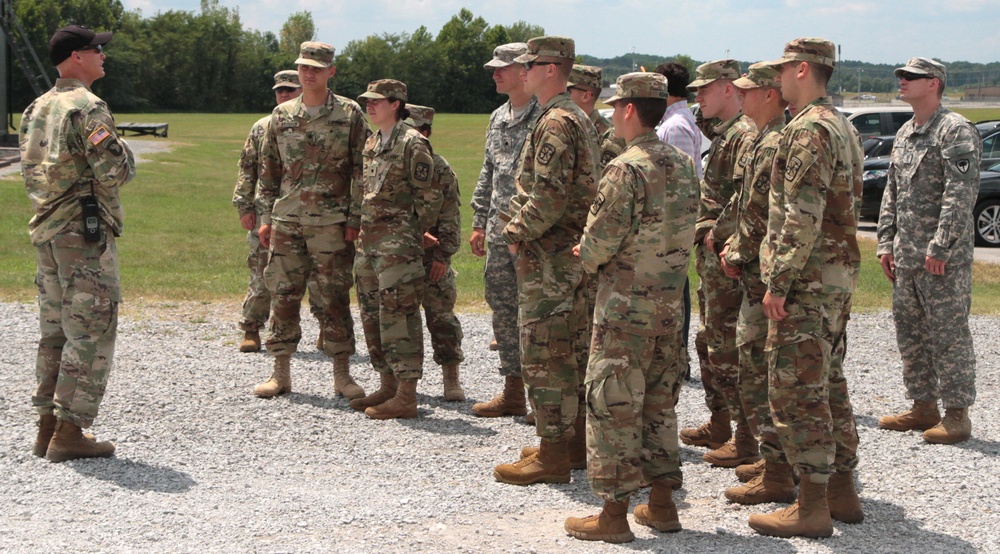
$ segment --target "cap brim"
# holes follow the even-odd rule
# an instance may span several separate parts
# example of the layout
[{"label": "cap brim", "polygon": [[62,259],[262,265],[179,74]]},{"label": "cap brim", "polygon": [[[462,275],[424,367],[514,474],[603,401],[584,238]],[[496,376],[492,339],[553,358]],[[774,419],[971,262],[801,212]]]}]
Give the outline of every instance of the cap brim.
[{"label": "cap brim", "polygon": [[276,89],[285,87],[292,88],[301,88],[301,84],[287,83],[281,83],[279,84],[275,84],[272,88],[272,90],[276,90]]},{"label": "cap brim", "polygon": [[709,84],[718,79],[701,79],[690,82],[686,88],[689,92],[696,92],[698,88]]},{"label": "cap brim", "polygon": [[512,62],[507,62],[498,59],[494,59],[486,63],[482,66],[486,69],[490,69],[507,67],[515,64]]},{"label": "cap brim", "polygon": [[894,75],[897,79],[900,78],[902,73],[907,73],[925,75],[929,75],[933,77],[932,73],[920,68],[909,66],[905,66],[894,70]]},{"label": "cap brim", "polygon": [[94,38],[90,43],[90,46],[102,46],[109,43],[113,37],[114,32],[104,32],[102,33],[97,33]]},{"label": "cap brim", "polygon": [[365,99],[386,99],[387,97],[381,94],[372,92],[365,92],[358,96],[358,100]]},{"label": "cap brim", "polygon": [[304,65],[321,68],[326,68],[331,67],[331,64],[325,64],[321,62],[315,60],[304,58],[299,58],[295,61],[295,65]]},{"label": "cap brim", "polygon": [[617,102],[623,99],[623,97],[620,97],[616,95],[613,96],[608,98],[604,100],[604,104],[608,105],[612,105]]},{"label": "cap brim", "polygon": [[733,85],[737,88],[742,89],[747,89],[762,88],[763,85],[761,85],[746,77],[741,77],[733,81]]},{"label": "cap brim", "polygon": [[533,54],[522,54],[517,57],[513,60],[515,64],[516,63],[522,64],[528,62],[536,60],[540,56]]}]

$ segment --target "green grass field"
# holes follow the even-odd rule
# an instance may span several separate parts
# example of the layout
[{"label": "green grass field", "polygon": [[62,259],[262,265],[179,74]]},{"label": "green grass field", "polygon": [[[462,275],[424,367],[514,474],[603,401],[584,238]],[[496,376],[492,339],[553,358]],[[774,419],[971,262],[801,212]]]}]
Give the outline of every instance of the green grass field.
[{"label": "green grass field", "polygon": [[[246,240],[231,202],[238,157],[248,130],[259,115],[147,114],[118,114],[118,121],[153,121],[170,123],[170,139],[148,138],[130,140],[171,141],[171,152],[151,155],[149,161],[139,165],[136,179],[121,192],[125,211],[125,231],[119,242],[123,294],[127,301],[168,301],[241,302],[247,279],[245,266]],[[31,209],[18,173],[0,180],[0,236],[7,238],[0,243],[0,300],[28,301],[34,299],[34,251],[26,231]],[[461,115],[441,114],[436,117],[432,142],[436,151],[448,159],[458,176],[462,194],[465,237],[470,232],[471,210],[468,205],[481,166],[488,115]],[[867,240],[863,245],[864,262],[861,280],[854,302],[855,310],[868,311],[890,308],[891,290],[874,257],[874,244]],[[472,255],[467,245],[452,260],[458,274],[459,300],[462,310],[484,310],[482,272],[483,260]],[[976,313],[1000,314],[1000,267],[977,264],[974,274],[975,286],[973,309]],[[974,121],[1000,117],[1000,110],[958,110]],[[692,268],[692,284],[697,282]]]}]

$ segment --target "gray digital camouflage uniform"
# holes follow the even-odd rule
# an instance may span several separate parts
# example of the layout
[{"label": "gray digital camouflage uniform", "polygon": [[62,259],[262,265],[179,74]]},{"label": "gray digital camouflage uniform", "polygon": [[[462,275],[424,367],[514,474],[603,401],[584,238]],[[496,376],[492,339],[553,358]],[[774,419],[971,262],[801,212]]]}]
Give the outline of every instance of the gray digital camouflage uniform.
[{"label": "gray digital camouflage uniform", "polygon": [[[894,146],[878,226],[878,255],[893,254],[896,266],[896,277],[893,289],[893,312],[908,399],[924,401],[942,400],[943,408],[967,408],[975,402],[975,356],[968,320],[972,296],[973,226],[972,214],[979,187],[979,166],[982,153],[982,141],[975,127],[961,116],[940,106],[928,122],[918,127],[912,119],[899,130]],[[934,275],[924,269],[926,256],[946,262],[944,275]]]},{"label": "gray digital camouflage uniform", "polygon": [[[40,335],[36,364],[37,388],[31,402],[40,415],[53,414],[82,428],[88,428],[98,414],[113,360],[117,327],[118,306],[121,301],[116,242],[124,223],[118,189],[135,176],[135,160],[127,143],[117,135],[115,123],[108,106],[79,80],[59,78],[54,87],[30,104],[21,118],[19,133],[22,174],[35,213],[29,224],[30,238],[37,251],[37,276]],[[95,242],[84,241],[81,198],[92,195],[97,199],[99,214],[99,239]]]}]

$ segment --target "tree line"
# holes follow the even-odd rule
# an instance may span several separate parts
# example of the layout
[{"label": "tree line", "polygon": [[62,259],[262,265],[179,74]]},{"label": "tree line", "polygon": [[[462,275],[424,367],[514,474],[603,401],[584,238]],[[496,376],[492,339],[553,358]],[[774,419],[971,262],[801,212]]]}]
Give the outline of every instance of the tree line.
[{"label": "tree line", "polygon": [[[292,13],[278,34],[244,28],[238,10],[219,5],[219,0],[201,0],[200,12],[170,10],[145,18],[140,10],[126,10],[120,0],[18,0],[14,5],[15,12],[53,81],[57,74],[47,61],[48,40],[55,29],[73,23],[117,33],[107,50],[106,77],[94,83],[94,90],[118,112],[184,111],[189,112],[267,112],[273,107],[272,76],[277,70],[293,68],[300,43],[318,36],[310,12]],[[334,90],[352,99],[364,91],[368,82],[380,78],[395,78],[408,83],[411,103],[431,105],[443,113],[487,113],[503,102],[483,65],[496,45],[546,34],[543,27],[520,21],[512,25],[491,25],[464,7],[442,27],[436,36],[423,26],[410,33],[385,33],[351,41],[337,51]],[[830,89],[856,91],[859,72],[864,91],[884,92],[894,90],[893,66],[849,61],[839,64]],[[651,71],[668,58],[687,65],[692,71],[700,62],[679,54],[670,58],[634,53],[606,59],[580,55],[579,62],[604,67],[604,81],[612,84],[619,75],[641,68]],[[993,85],[1000,81],[1000,63],[980,64],[953,62],[949,64],[949,86],[965,84]],[[20,112],[35,98],[32,88],[16,66],[10,72],[11,109]]]}]

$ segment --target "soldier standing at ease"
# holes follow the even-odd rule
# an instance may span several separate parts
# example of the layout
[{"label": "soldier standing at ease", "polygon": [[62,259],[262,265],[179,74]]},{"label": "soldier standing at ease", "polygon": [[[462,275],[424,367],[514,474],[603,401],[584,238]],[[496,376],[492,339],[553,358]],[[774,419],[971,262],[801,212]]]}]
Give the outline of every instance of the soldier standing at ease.
[{"label": "soldier standing at ease", "polygon": [[503,391],[491,400],[474,404],[471,409],[475,415],[483,417],[526,416],[525,388],[521,370],[518,313],[517,279],[514,267],[514,256],[508,251],[506,241],[502,235],[503,225],[499,220],[499,214],[506,211],[511,197],[516,193],[515,178],[523,145],[541,110],[536,98],[525,90],[522,65],[514,62],[515,58],[527,51],[526,43],[511,43],[496,47],[491,60],[483,65],[491,73],[498,93],[508,95],[509,99],[492,113],[487,132],[483,166],[470,202],[473,210],[472,233],[469,242],[474,255],[486,258],[484,274],[486,301],[492,311],[492,325],[498,348],[501,375],[505,378]]},{"label": "soldier standing at ease", "polygon": [[634,539],[627,520],[629,497],[645,485],[652,485],[649,503],[635,507],[636,522],[668,533],[681,530],[671,490],[682,483],[675,407],[687,358],[680,331],[683,321],[683,294],[698,207],[698,181],[692,159],[679,150],[660,141],[653,130],[666,108],[668,79],[657,73],[631,73],[618,78],[616,94],[606,102],[615,106],[613,118],[616,134],[628,143],[626,150],[606,167],[578,251],[585,270],[599,273],[597,311],[586,379],[589,479],[593,490],[605,503],[600,515],[566,520],[565,530],[577,539],[625,542]]},{"label": "soldier standing at ease", "polygon": [[863,154],[856,129],[834,107],[825,89],[835,66],[835,44],[818,38],[799,38],[786,44],[783,57],[774,63],[783,98],[802,109],[787,126],[780,141],[772,171],[767,234],[760,253],[762,279],[767,288],[763,301],[764,314],[770,319],[766,347],[769,357],[769,402],[780,442],[789,462],[800,475],[799,497],[791,507],[766,515],[751,515],[749,525],[760,534],[775,536],[826,537],[833,533],[831,518],[850,524],[863,521],[863,513],[853,482],[853,469],[857,463],[858,437],[843,368],[847,324],[860,266],[857,231],[862,183]]},{"label": "soldier standing at ease", "polygon": [[733,82],[742,96],[744,112],[753,120],[758,131],[752,139],[745,142],[739,159],[737,173],[741,176],[740,187],[727,208],[735,214],[737,224],[736,231],[727,242],[721,256],[722,267],[728,277],[739,279],[742,288],[743,298],[737,324],[736,341],[739,351],[739,390],[750,429],[759,444],[763,460],[758,463],[739,466],[736,471],[737,477],[749,484],[728,489],[725,494],[730,501],[745,504],[795,501],[795,490],[792,469],[785,458],[770,412],[768,397],[767,355],[764,350],[768,324],[761,304],[766,290],[760,275],[759,249],[767,229],[769,192],[773,162],[785,123],[784,110],[787,105],[775,80],[778,71],[765,63],[750,65],[748,74]]},{"label": "soldier standing at ease", "polygon": [[308,276],[315,271],[325,306],[323,322],[324,352],[333,359],[334,392],[351,399],[363,396],[364,390],[355,383],[349,372],[349,358],[356,351],[349,292],[353,284],[351,269],[355,251],[349,229],[357,216],[351,212],[352,183],[360,182],[363,164],[362,149],[368,132],[362,112],[356,102],[333,93],[326,85],[336,72],[333,46],[318,42],[303,42],[296,64],[303,91],[302,95],[275,108],[261,148],[262,168],[256,202],[261,213],[259,233],[262,244],[271,249],[264,279],[272,296],[273,311],[266,348],[274,357],[274,369],[271,378],[255,387],[254,395],[271,397],[291,391],[290,360],[301,338],[300,307]]},{"label": "soldier standing at ease", "polygon": [[[268,260],[268,251],[260,242],[257,230],[258,214],[254,203],[261,166],[260,148],[272,115],[268,115],[254,122],[241,154],[237,181],[232,202],[239,212],[241,225],[247,232],[249,251],[246,262],[251,275],[245,299],[242,306],[243,318],[239,324],[245,336],[239,346],[240,352],[257,352],[261,349],[260,329],[264,327],[269,317],[271,296],[266,287],[263,274]],[[284,70],[274,74],[274,91],[277,105],[298,97],[302,91],[297,72],[293,70]],[[310,310],[320,324],[320,332],[317,347],[322,349],[322,322],[324,304],[320,296],[315,271],[307,278]]]},{"label": "soldier standing at ease", "polygon": [[[973,228],[972,214],[979,187],[979,168],[983,146],[977,129],[964,118],[940,106],[946,82],[946,67],[931,59],[916,57],[894,72],[900,83],[900,98],[914,107],[914,117],[897,132],[878,225],[878,253],[884,273],[893,283],[893,312],[908,398],[913,400],[912,410],[879,419],[879,427],[896,431],[925,430],[923,438],[930,443],[952,444],[970,439],[971,425],[967,409],[975,402],[975,354],[968,322],[972,294]],[[939,398],[947,414],[943,421],[936,405]]]},{"label": "soldier standing at ease", "polygon": [[[614,133],[614,126],[605,119],[596,108],[596,104],[603,88],[602,83],[602,69],[595,66],[574,64],[567,86],[571,99],[588,115],[598,132],[601,150],[600,155],[600,166],[602,170],[613,159],[619,155],[625,148],[625,142]],[[592,291],[597,291],[595,285]]]},{"label": "soldier standing at ease", "polygon": [[[747,424],[739,394],[738,382],[739,360],[735,342],[737,318],[742,300],[742,293],[738,281],[724,275],[718,255],[725,241],[735,229],[733,221],[719,218],[737,189],[734,175],[741,146],[754,131],[753,122],[744,116],[734,80],[740,77],[740,66],[735,60],[725,58],[698,66],[696,79],[688,85],[688,90],[695,93],[705,120],[720,119],[720,123],[713,128],[710,136],[714,137],[706,159],[700,193],[700,204],[695,247],[696,269],[700,278],[698,293],[700,319],[696,345],[707,404],[711,412],[710,421],[697,428],[681,430],[680,437],[687,444],[714,448],[702,457],[716,466],[733,467],[755,461],[759,458],[757,444]],[[736,422],[736,435],[732,435],[730,421]]]},{"label": "soldier standing at ease", "polygon": [[30,104],[21,118],[19,133],[22,173],[35,213],[29,224],[29,234],[36,249],[40,335],[36,365],[37,388],[31,400],[40,417],[33,453],[54,462],[93,457],[110,457],[116,449],[111,442],[99,442],[81,429],[90,427],[97,415],[112,364],[116,338],[118,306],[121,299],[116,243],[124,221],[118,190],[135,176],[135,162],[128,144],[117,136],[115,123],[106,103],[88,90],[92,83],[105,75],[103,46],[110,42],[113,32],[96,33],[82,26],[72,25],[56,30],[49,42],[50,60],[60,73],[54,87]]},{"label": "soldier standing at ease", "polygon": [[419,309],[423,299],[425,275],[423,260],[425,243],[424,238],[441,212],[442,194],[433,187],[434,163],[429,143],[422,135],[404,122],[409,114],[406,107],[407,89],[404,83],[389,78],[370,82],[367,91],[359,96],[376,131],[365,143],[363,187],[355,190],[352,212],[360,214],[360,230],[357,238],[358,252],[355,267],[362,321],[372,365],[380,376],[380,388],[370,395],[351,401],[351,407],[374,419],[417,418],[416,386],[422,375],[423,351],[422,323]]},{"label": "soldier standing at ease", "polygon": [[529,40],[527,53],[513,60],[525,66],[525,90],[536,95],[543,110],[523,149],[516,194],[510,202],[503,233],[517,270],[521,357],[523,372],[536,417],[536,433],[541,439],[539,449],[515,463],[496,466],[493,477],[503,482],[520,485],[544,482],[568,482],[570,478],[570,449],[585,452],[583,432],[584,413],[580,397],[586,365],[587,340],[586,291],[583,266],[573,252],[583,232],[587,210],[594,197],[598,172],[598,135],[591,121],[570,99],[565,89],[575,53],[573,39],[548,35]]},{"label": "soldier standing at ease", "polygon": [[[462,344],[463,335],[461,325],[454,312],[457,295],[456,274],[450,263],[451,258],[459,249],[461,237],[460,192],[457,177],[447,161],[440,154],[434,153],[433,187],[442,195],[441,210],[428,233],[434,238],[434,245],[425,248],[423,262],[426,275],[424,282],[425,289],[422,303],[436,363],[442,366],[444,387],[444,400],[449,401],[460,401],[466,398],[459,379],[459,365],[464,359]],[[410,113],[409,123],[426,138],[430,139],[435,112],[433,108],[411,104],[406,107]]]}]

